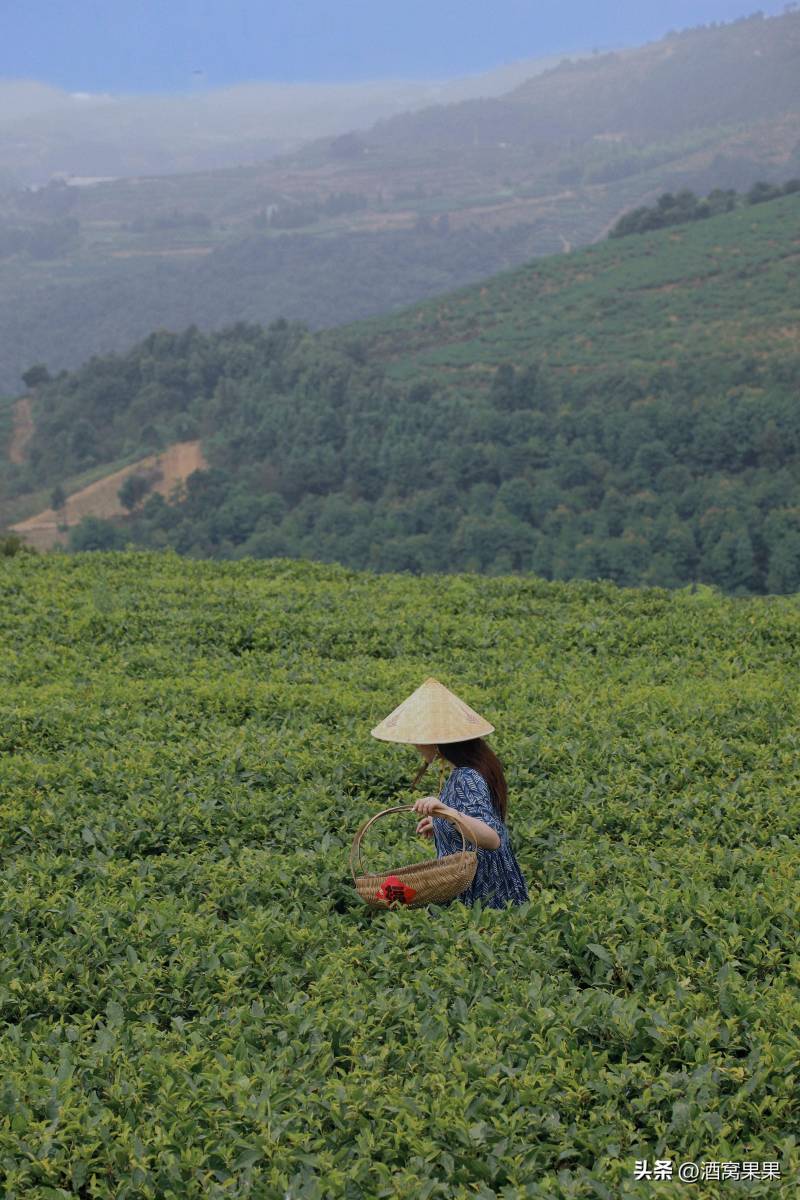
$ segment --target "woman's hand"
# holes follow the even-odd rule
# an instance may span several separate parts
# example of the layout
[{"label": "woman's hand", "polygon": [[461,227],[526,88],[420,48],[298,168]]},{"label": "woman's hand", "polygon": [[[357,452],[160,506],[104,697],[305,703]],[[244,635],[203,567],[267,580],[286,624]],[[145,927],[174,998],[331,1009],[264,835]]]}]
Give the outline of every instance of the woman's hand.
[{"label": "woman's hand", "polygon": [[424,816],[418,823],[416,829],[416,833],[422,836],[432,838],[434,835],[431,816]]},{"label": "woman's hand", "polygon": [[[412,807],[414,811],[424,814],[422,818],[417,824],[416,832],[422,836],[429,837],[434,837],[432,822],[434,809],[442,809],[447,811],[448,806],[442,805],[437,796],[420,797],[415,801]],[[436,815],[444,815],[442,812]]]},{"label": "woman's hand", "polygon": [[437,796],[425,796],[417,799],[412,806],[413,811],[419,812],[426,815],[430,815],[434,808],[448,809],[446,805],[442,805]]}]

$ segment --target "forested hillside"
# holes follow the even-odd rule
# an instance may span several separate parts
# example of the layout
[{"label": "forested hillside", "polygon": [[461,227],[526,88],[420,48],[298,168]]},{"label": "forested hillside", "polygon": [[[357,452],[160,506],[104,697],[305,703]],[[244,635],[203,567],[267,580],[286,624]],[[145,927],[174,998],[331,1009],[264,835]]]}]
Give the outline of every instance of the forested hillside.
[{"label": "forested hillside", "polygon": [[797,262],[800,255],[800,195],[792,194],[700,221],[599,244],[568,256],[544,260],[391,317],[314,335],[296,323],[233,327],[219,335],[156,333],[125,355],[103,357],[37,386],[33,406],[35,428],[23,463],[7,463],[2,475],[5,521],[34,513],[49,489],[107,464],[133,460],[175,441],[200,437],[211,469],[191,475],[181,503],[145,496],[125,522],[86,522],[71,534],[75,547],[116,546],[129,540],[195,555],[309,557],[386,570],[532,571],[547,578],[606,577],[621,583],[677,586],[696,578],[735,592],[787,592],[800,588],[800,438]]},{"label": "forested hillside", "polygon": [[648,46],[561,63],[501,97],[442,104],[314,143],[292,157],[228,170],[132,179],[77,188],[56,181],[36,192],[6,190],[0,197],[0,390],[13,391],[23,370],[42,360],[53,370],[78,365],[92,354],[127,348],[155,327],[216,329],[238,320],[265,323],[282,316],[321,328],[391,310],[528,260],[599,240],[625,211],[651,203],[665,191],[749,188],[760,179],[772,184],[800,175],[800,90],[796,84],[800,47],[800,11],[773,18],[758,17],[672,35]]}]

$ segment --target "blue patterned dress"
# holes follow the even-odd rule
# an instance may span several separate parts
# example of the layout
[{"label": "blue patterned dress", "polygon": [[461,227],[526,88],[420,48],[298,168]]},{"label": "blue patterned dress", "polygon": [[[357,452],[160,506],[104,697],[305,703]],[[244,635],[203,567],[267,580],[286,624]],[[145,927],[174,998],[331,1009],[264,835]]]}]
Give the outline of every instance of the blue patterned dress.
[{"label": "blue patterned dress", "polygon": [[[509,901],[520,905],[529,899],[527,888],[518,863],[509,842],[508,830],[493,806],[488,785],[480,773],[471,767],[455,767],[446,781],[439,797],[440,802],[470,817],[478,818],[496,831],[500,838],[500,845],[494,850],[477,847],[478,866],[472,883],[455,898],[470,906],[480,897],[483,907],[504,908]],[[461,834],[453,823],[443,817],[432,817],[432,824],[436,848],[438,856],[460,851],[462,847]],[[471,849],[474,844],[467,840],[467,848]]]}]

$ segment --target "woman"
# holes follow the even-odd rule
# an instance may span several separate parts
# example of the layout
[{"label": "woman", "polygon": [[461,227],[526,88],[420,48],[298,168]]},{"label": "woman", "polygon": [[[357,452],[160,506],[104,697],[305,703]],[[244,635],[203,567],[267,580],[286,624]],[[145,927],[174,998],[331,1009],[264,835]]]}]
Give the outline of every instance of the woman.
[{"label": "woman", "polygon": [[447,817],[431,814],[440,805],[458,813],[477,846],[478,865],[472,883],[455,898],[470,906],[480,897],[483,907],[503,908],[510,902],[521,904],[529,899],[526,884],[512,849],[505,821],[507,806],[507,787],[501,763],[480,735],[495,731],[493,727],[432,676],[371,732],[379,739],[413,744],[425,761],[414,783],[435,759],[454,768],[437,796],[419,798],[412,809],[423,816],[417,825],[417,833],[434,838],[438,857],[461,850],[461,833]]}]

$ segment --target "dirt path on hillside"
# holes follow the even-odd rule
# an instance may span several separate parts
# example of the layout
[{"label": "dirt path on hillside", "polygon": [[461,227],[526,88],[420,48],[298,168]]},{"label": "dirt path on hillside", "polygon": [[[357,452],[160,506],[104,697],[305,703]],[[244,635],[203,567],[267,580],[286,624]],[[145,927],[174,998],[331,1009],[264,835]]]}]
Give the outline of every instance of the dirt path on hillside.
[{"label": "dirt path on hillside", "polygon": [[49,508],[10,527],[38,550],[46,550],[67,541],[68,529],[78,524],[87,515],[106,519],[124,515],[127,511],[119,500],[118,491],[127,476],[158,470],[162,473],[145,498],[157,492],[169,500],[174,489],[196,470],[205,469],[206,465],[199,440],[174,444],[159,455],[151,455],[90,484],[69,496],[63,508],[57,512]]},{"label": "dirt path on hillside", "polygon": [[22,464],[25,460],[26,450],[34,431],[34,426],[32,414],[32,401],[30,396],[26,396],[18,400],[14,408],[13,431],[8,453],[9,460],[15,464]]}]

